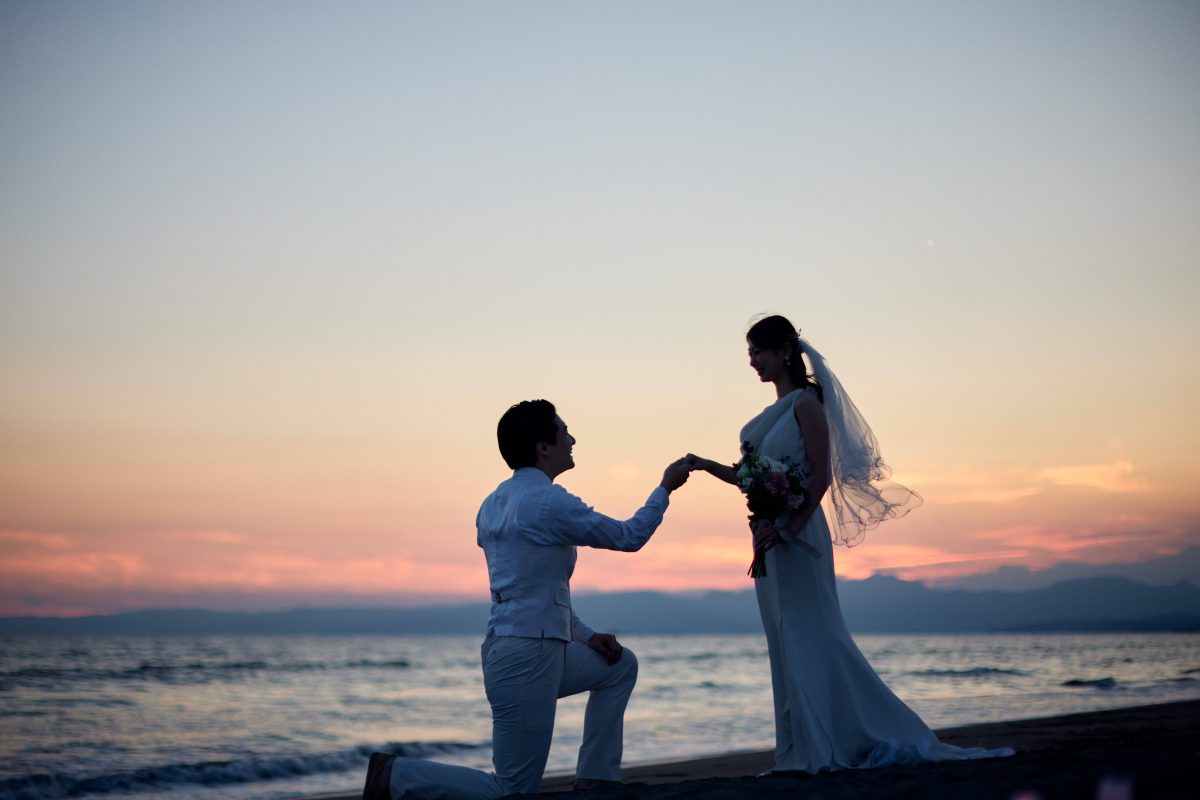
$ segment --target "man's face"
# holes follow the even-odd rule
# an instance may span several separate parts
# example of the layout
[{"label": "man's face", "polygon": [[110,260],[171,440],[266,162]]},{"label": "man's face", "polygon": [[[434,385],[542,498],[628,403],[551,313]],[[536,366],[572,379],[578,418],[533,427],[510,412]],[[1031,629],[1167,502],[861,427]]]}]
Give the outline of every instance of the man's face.
[{"label": "man's face", "polygon": [[552,478],[574,467],[572,448],[576,441],[569,433],[566,425],[560,417],[556,417],[557,437],[555,443],[551,445],[546,445],[542,453],[543,459],[542,467]]}]

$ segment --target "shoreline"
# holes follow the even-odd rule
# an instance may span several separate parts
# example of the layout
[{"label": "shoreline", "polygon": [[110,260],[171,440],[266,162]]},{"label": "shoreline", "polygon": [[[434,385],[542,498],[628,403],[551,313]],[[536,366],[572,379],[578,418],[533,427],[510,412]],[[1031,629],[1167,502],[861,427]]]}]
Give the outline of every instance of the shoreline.
[{"label": "shoreline", "polygon": [[[1015,756],[969,761],[938,762],[863,770],[845,770],[814,775],[755,777],[773,766],[772,751],[734,752],[625,767],[623,785],[587,793],[598,798],[640,800],[733,800],[744,797],[794,797],[800,794],[825,800],[849,800],[863,797],[894,798],[1011,797],[1029,791],[1042,798],[1063,797],[1096,798],[1102,787],[1113,800],[1137,797],[1191,797],[1195,789],[1194,763],[1200,754],[1200,699],[1021,720],[987,723],[937,730],[940,740],[960,746],[1014,747]],[[558,773],[544,778],[538,795],[570,791],[574,775]],[[358,800],[361,791],[306,795],[293,800]]]}]

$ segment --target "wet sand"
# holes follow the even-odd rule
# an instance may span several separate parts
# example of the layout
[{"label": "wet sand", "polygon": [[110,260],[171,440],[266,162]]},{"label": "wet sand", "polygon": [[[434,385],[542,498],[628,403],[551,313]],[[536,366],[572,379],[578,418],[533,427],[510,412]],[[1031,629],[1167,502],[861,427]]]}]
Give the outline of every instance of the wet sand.
[{"label": "wet sand", "polygon": [[[1027,720],[983,724],[937,731],[943,741],[962,746],[1013,747],[1015,756],[963,762],[935,763],[867,770],[849,770],[815,775],[754,777],[773,766],[770,752],[734,753],[625,768],[625,785],[586,792],[586,796],[600,800],[735,800],[739,798],[796,798],[832,800],[867,798],[987,798],[1121,800],[1128,798],[1190,798],[1200,796],[1195,774],[1200,764],[1200,700]],[[547,776],[537,797],[571,791],[572,776]],[[305,800],[354,800],[358,792],[311,796]]]}]

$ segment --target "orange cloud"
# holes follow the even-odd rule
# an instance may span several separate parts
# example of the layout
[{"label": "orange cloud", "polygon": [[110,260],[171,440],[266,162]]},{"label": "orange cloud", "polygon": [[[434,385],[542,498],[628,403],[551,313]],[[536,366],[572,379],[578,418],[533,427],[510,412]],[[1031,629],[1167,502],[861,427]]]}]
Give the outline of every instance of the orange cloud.
[{"label": "orange cloud", "polygon": [[1005,505],[1040,494],[1044,489],[1031,481],[1027,471],[981,471],[975,467],[964,466],[956,470],[936,472],[910,473],[896,479],[901,484],[917,488],[928,501],[949,505],[974,503],[997,505]]},{"label": "orange cloud", "polygon": [[1031,470],[980,470],[969,466],[950,472],[919,473],[906,475],[900,482],[919,488],[928,500],[950,505],[975,503],[997,505],[1005,505],[1044,494],[1056,487],[1084,488],[1109,493],[1124,493],[1145,491],[1150,488],[1146,479],[1136,473],[1133,462],[1118,460],[1111,463],[1044,467]]},{"label": "orange cloud", "polygon": [[1043,493],[1040,488],[1032,486],[1011,488],[982,488],[967,490],[955,493],[941,495],[937,497],[938,501],[945,504],[957,504],[976,503],[1000,505],[1008,504]]},{"label": "orange cloud", "polygon": [[1145,478],[1135,475],[1133,463],[1123,460],[1119,460],[1109,464],[1080,465],[1045,468],[1037,472],[1037,478],[1055,485],[1088,488],[1106,492],[1122,493],[1144,491],[1148,489],[1149,485]]}]

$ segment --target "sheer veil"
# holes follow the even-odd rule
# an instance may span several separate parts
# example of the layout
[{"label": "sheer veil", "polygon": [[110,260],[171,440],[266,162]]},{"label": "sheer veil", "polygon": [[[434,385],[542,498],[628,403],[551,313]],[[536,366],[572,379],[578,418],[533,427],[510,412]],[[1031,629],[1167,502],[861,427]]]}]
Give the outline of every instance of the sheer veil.
[{"label": "sheer veil", "polygon": [[814,376],[822,387],[824,407],[830,433],[830,486],[826,496],[831,510],[831,535],[835,543],[852,546],[861,542],[867,531],[873,529],[886,520],[901,517],[922,503],[921,495],[889,480],[893,470],[882,460],[876,437],[824,358],[807,340],[800,338],[801,351],[809,357]]}]

